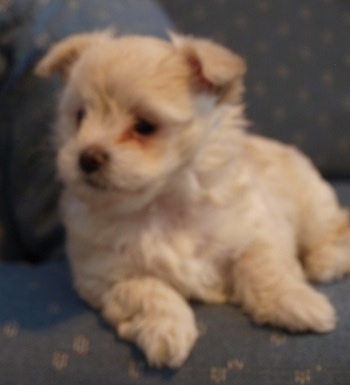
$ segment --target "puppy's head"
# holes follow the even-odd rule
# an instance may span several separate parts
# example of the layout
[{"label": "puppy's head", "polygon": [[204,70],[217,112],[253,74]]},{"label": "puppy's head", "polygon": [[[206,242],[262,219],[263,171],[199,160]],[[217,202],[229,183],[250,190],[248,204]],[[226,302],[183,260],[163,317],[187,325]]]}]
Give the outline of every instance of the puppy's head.
[{"label": "puppy's head", "polygon": [[132,36],[116,38],[107,31],[70,37],[54,46],[39,63],[36,69],[38,75],[49,76],[55,72],[59,73],[65,84],[56,125],[58,144],[58,166],[59,174],[66,187],[94,200],[108,195],[131,207],[142,206],[158,193],[177,171],[188,164],[209,127],[208,118],[213,110],[222,103],[238,103],[243,89],[242,82],[245,66],[242,59],[228,50],[209,41],[173,35],[170,43],[152,37]]}]

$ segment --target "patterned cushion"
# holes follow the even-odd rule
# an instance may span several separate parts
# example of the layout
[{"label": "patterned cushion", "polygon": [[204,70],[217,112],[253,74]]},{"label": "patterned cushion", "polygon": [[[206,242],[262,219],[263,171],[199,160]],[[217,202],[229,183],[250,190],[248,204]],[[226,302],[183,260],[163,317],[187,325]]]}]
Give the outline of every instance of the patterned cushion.
[{"label": "patterned cushion", "polygon": [[163,0],[162,2],[183,32],[212,37],[227,44],[246,58],[248,63],[247,89],[248,105],[248,115],[255,124],[255,129],[262,133],[297,145],[310,155],[324,173],[330,176],[350,177],[350,84],[349,80],[350,60],[350,1],[321,0],[317,1],[309,0],[257,0],[252,2],[244,0],[194,0],[190,3],[186,0],[169,1]]},{"label": "patterned cushion", "polygon": [[166,30],[172,26],[160,9],[150,0],[139,1],[135,0],[102,0],[97,2],[92,0],[0,0],[0,39],[4,38],[4,49],[0,51],[11,69],[0,82],[0,171],[3,175],[0,200],[3,206],[6,232],[4,250],[4,256],[13,259],[25,259],[35,261],[62,256],[63,234],[57,219],[57,199],[59,188],[55,175],[53,155],[50,144],[50,127],[54,113],[58,86],[57,81],[44,81],[35,77],[32,73],[33,66],[49,45],[69,34],[114,26],[119,34],[128,33],[145,33],[165,37]]}]

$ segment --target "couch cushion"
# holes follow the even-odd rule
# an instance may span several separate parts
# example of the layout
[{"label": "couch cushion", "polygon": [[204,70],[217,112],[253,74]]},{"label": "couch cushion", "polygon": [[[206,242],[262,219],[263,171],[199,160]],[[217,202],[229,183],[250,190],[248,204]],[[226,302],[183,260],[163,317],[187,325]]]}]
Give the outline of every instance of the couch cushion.
[{"label": "couch cushion", "polygon": [[0,171],[2,178],[0,202],[4,213],[6,230],[4,255],[12,258],[23,258],[34,261],[62,256],[63,232],[57,220],[57,197],[59,193],[59,186],[56,180],[54,166],[54,155],[51,150],[50,140],[50,130],[55,110],[57,91],[59,87],[57,80],[46,81],[36,78],[32,73],[33,67],[38,59],[49,46],[69,34],[114,26],[119,34],[131,33],[150,34],[165,37],[167,28],[171,28],[171,24],[158,6],[150,0],[139,1],[131,0],[102,0],[97,3],[92,0],[13,0],[0,2],[0,42],[4,41],[6,49],[0,50],[10,68],[0,82]]},{"label": "couch cushion", "polygon": [[345,206],[350,207],[350,182],[345,180],[341,181],[333,181],[332,184],[336,191],[339,199],[342,205]]},{"label": "couch cushion", "polygon": [[350,1],[316,0],[260,0],[252,2],[244,0],[218,0],[212,1],[194,0],[190,2],[186,0],[169,1],[161,0],[164,5],[181,30],[187,33],[206,36],[217,39],[230,46],[246,58],[248,65],[247,85],[248,115],[259,132],[299,146],[311,157],[327,176],[350,176],[350,84],[349,80],[350,60],[349,40],[350,26]]},{"label": "couch cushion", "polygon": [[71,286],[68,268],[64,261],[49,262],[33,268],[25,265],[0,265],[0,369],[2,385],[81,385],[125,385],[129,384],[152,385],[164,384],[185,385],[233,384],[238,385],[304,385],[308,384],[327,385],[348,385],[350,381],[349,358],[350,335],[349,330],[350,309],[348,302],[350,279],[319,288],[328,295],[338,311],[339,323],[336,331],[323,335],[310,334],[292,335],[275,329],[256,326],[234,306],[216,306],[196,305],[195,310],[201,335],[190,357],[183,367],[177,371],[152,369],[147,366],[141,353],[133,346],[118,339],[111,328],[97,314],[78,299]]}]

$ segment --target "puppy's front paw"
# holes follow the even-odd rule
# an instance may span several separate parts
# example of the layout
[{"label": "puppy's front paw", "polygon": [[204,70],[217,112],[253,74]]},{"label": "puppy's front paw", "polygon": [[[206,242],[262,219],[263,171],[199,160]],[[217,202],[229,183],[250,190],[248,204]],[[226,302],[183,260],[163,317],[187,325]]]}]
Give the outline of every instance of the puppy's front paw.
[{"label": "puppy's front paw", "polygon": [[187,302],[175,291],[164,283],[152,277],[138,277],[119,283],[104,296],[104,303],[103,312],[104,316],[117,330],[120,337],[135,343],[143,350],[150,364],[157,367],[168,366],[173,368],[178,367],[186,360],[198,336],[194,314]]},{"label": "puppy's front paw", "polygon": [[151,315],[144,317],[136,317],[130,321],[123,322],[118,325],[118,333],[120,337],[135,342],[144,352],[150,365],[157,367],[167,366],[171,368],[176,368],[181,366],[188,357],[193,346],[198,336],[198,332],[194,320],[183,322],[184,320],[171,314],[162,314],[157,316]]}]

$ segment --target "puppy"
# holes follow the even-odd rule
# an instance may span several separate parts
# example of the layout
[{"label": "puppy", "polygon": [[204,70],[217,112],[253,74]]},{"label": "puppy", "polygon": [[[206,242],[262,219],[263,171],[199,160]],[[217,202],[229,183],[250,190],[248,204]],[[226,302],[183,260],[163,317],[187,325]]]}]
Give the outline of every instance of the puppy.
[{"label": "puppy", "polygon": [[240,305],[258,324],[269,324],[296,332],[328,332],[336,326],[335,311],[326,297],[312,288],[307,281],[328,282],[342,277],[350,272],[350,233],[347,213],[339,206],[334,192],[305,157],[294,148],[247,133],[242,98],[245,63],[238,55],[207,40],[173,35],[170,42],[151,37],[131,36],[116,38],[108,31],[72,36],[54,46],[38,64],[36,73],[47,77],[58,71],[65,84],[60,104],[56,128],[58,174],[64,185],[62,204],[63,219],[67,232],[67,246],[76,288],[81,297],[102,313],[121,338],[134,342],[142,349],[151,365],[178,367],[186,360],[198,336],[195,318],[188,301],[195,300],[217,304],[227,302]]}]

